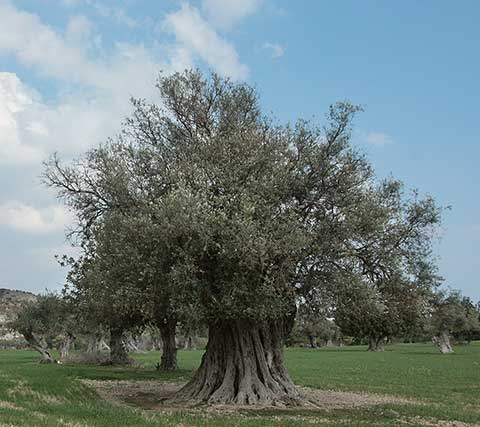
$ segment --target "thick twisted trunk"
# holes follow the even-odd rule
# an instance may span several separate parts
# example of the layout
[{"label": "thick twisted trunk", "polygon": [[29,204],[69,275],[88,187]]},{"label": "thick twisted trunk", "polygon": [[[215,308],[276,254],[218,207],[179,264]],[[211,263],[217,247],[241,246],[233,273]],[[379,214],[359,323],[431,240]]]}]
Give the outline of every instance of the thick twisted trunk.
[{"label": "thick twisted trunk", "polygon": [[162,348],[162,342],[161,337],[152,337],[152,350],[160,351]]},{"label": "thick twisted trunk", "polygon": [[177,350],[175,337],[176,331],[176,323],[177,323],[175,318],[165,318],[163,321],[159,322],[158,327],[159,328],[162,342],[162,352],[160,364],[160,370],[171,371],[177,369]]},{"label": "thick twisted trunk", "polygon": [[369,338],[369,345],[367,350],[370,351],[378,352],[380,351],[384,351],[383,342],[384,344],[384,338],[382,337],[378,337],[372,336],[370,337]]},{"label": "thick twisted trunk", "polygon": [[312,335],[308,335],[309,343],[310,347],[313,348],[317,348],[317,341],[316,337]]},{"label": "thick twisted trunk", "polygon": [[209,339],[206,352],[203,357],[200,367],[191,381],[179,391],[177,398],[199,402],[205,402],[217,404],[262,405],[275,405],[300,404],[300,397],[284,365],[283,348],[283,343],[285,335],[285,322],[272,322],[258,323],[246,321],[222,321],[209,325]]},{"label": "thick twisted trunk", "polygon": [[51,354],[45,342],[42,340],[37,339],[33,333],[29,331],[23,331],[22,334],[29,345],[33,349],[40,353],[41,357],[40,363],[58,363]]},{"label": "thick twisted trunk", "polygon": [[87,342],[86,353],[89,354],[96,354],[100,353],[100,340],[97,336],[96,334],[89,334],[87,338]]},{"label": "thick twisted trunk", "polygon": [[124,338],[124,346],[127,352],[136,352],[140,351],[136,340],[131,336],[129,336]]},{"label": "thick twisted trunk", "polygon": [[73,344],[76,338],[73,334],[67,332],[64,338],[61,343],[59,351],[60,351],[60,359],[63,360],[67,358],[69,354],[71,347]]},{"label": "thick twisted trunk", "polygon": [[453,353],[453,349],[450,342],[450,339],[448,331],[442,331],[439,335],[438,337],[434,337],[434,342],[438,345],[439,349],[442,354]]},{"label": "thick twisted trunk", "polygon": [[91,354],[98,354],[105,350],[109,351],[110,349],[109,347],[104,340],[103,335],[102,333],[96,332],[98,333],[93,333],[88,336],[87,340],[87,344],[86,353]]},{"label": "thick twisted trunk", "polygon": [[124,340],[124,331],[122,328],[112,327],[110,329],[110,363],[114,365],[126,365],[130,363],[127,351],[125,347]]},{"label": "thick twisted trunk", "polygon": [[184,346],[184,350],[192,350],[196,349],[196,347],[194,343],[194,337],[193,339],[192,335],[188,335],[186,336],[185,337]]}]

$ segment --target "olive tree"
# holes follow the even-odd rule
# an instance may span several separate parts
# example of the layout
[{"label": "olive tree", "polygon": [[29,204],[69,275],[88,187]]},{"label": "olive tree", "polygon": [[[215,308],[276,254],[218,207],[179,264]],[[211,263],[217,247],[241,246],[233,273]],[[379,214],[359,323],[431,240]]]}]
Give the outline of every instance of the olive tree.
[{"label": "olive tree", "polygon": [[19,332],[25,339],[30,347],[40,353],[41,357],[41,363],[57,363],[50,350],[56,341],[60,354],[60,358],[63,359],[67,357],[71,346],[75,340],[75,323],[71,313],[71,308],[66,301],[56,294],[52,293],[38,296],[36,301],[26,304],[9,325],[9,327]]},{"label": "olive tree", "polygon": [[334,304],[336,321],[344,333],[360,338],[367,338],[369,343],[368,350],[373,351],[383,350],[382,342],[387,338],[404,334],[421,324],[426,314],[427,301],[432,292],[440,283],[441,279],[436,273],[436,267],[431,255],[432,243],[440,220],[441,210],[431,197],[420,198],[415,190],[411,197],[406,197],[401,182],[390,179],[367,191],[357,210],[357,215],[351,230],[351,237],[345,241],[345,251],[352,251],[354,256],[348,259],[348,271],[337,279],[338,284],[335,290],[336,296]]},{"label": "olive tree", "polygon": [[130,364],[126,342],[129,332],[141,330],[145,325],[143,289],[139,285],[142,279],[141,272],[143,266],[139,261],[140,256],[134,245],[130,244],[134,231],[123,226],[121,219],[113,212],[106,215],[89,230],[90,234],[88,242],[84,242],[84,253],[77,259],[67,260],[71,268],[67,277],[67,285],[64,291],[72,301],[77,305],[78,319],[85,322],[84,329],[89,327],[92,322],[97,323],[90,332],[95,335],[102,328],[108,331],[109,337],[110,363],[115,364]]},{"label": "olive tree", "polygon": [[468,343],[480,337],[480,311],[478,305],[476,306],[472,300],[469,297],[463,296],[461,300],[461,303],[464,309],[465,313],[466,320],[463,328],[453,331],[453,335],[455,339],[464,341]]},{"label": "olive tree", "polygon": [[450,340],[450,335],[459,335],[474,331],[479,329],[478,318],[470,309],[469,304],[465,304],[463,297],[459,291],[450,291],[448,292],[438,292],[435,296],[433,303],[433,311],[431,317],[431,328],[434,335],[433,340],[438,346],[441,353],[444,354],[454,352]]},{"label": "olive tree", "polygon": [[[216,403],[256,404],[282,404],[299,402],[299,395],[283,363],[283,341],[292,327],[298,299],[307,300],[322,289],[334,286],[338,274],[351,268],[376,272],[380,263],[364,255],[368,248],[358,244],[368,228],[361,225],[365,207],[375,184],[372,170],[367,160],[350,145],[352,119],[359,108],[347,103],[331,106],[323,128],[301,120],[293,126],[280,126],[262,114],[256,90],[245,84],[238,84],[214,75],[207,79],[197,70],[161,77],[157,85],[161,99],[161,105],[150,104],[143,100],[133,100],[134,111],[119,137],[88,153],[84,158],[69,166],[63,166],[56,157],[47,164],[45,179],[77,214],[81,233],[86,236],[112,214],[121,222],[143,221],[147,228],[138,228],[143,239],[151,243],[146,256],[139,257],[143,269],[133,268],[136,276],[144,269],[155,273],[156,280],[146,280],[147,286],[137,286],[139,300],[154,304],[162,316],[173,316],[182,322],[194,313],[208,328],[208,345],[200,366],[193,378],[178,394],[177,398]],[[101,283],[106,287],[105,302],[115,286],[110,280]],[[119,263],[113,257],[107,265]]]},{"label": "olive tree", "polygon": [[360,339],[366,339],[368,343],[367,351],[383,351],[386,339],[403,335],[411,328],[421,323],[424,317],[424,309],[423,298],[418,293],[414,286],[399,282],[376,284],[367,283],[361,280],[353,280],[349,283],[339,286],[335,305],[334,316],[336,323],[344,334]]}]

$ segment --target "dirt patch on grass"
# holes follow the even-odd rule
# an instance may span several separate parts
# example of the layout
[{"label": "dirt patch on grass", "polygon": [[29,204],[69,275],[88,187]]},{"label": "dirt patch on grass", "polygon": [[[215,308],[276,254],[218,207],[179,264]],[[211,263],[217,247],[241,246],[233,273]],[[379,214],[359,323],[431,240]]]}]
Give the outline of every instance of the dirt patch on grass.
[{"label": "dirt patch on grass", "polygon": [[165,402],[173,397],[176,392],[181,388],[183,384],[166,382],[152,381],[138,381],[116,380],[105,381],[91,380],[81,380],[82,383],[88,386],[93,387],[96,391],[103,399],[115,404],[126,404],[136,406],[145,409],[153,409],[161,407],[174,406],[176,405],[165,405]]},{"label": "dirt patch on grass", "polygon": [[421,404],[421,402],[414,400],[391,395],[372,394],[352,392],[342,392],[330,390],[322,390],[307,388],[298,388],[312,406],[316,406],[320,409],[348,409],[387,404]]},{"label": "dirt patch on grass", "polygon": [[[82,380],[83,383],[94,388],[103,399],[116,404],[125,404],[146,409],[178,410],[187,408],[191,409],[200,408],[204,411],[238,412],[239,409],[265,409],[265,407],[254,407],[250,406],[242,407],[230,405],[198,405],[181,402],[177,403],[173,400],[174,394],[185,384],[154,381],[108,381]],[[303,387],[299,389],[305,398],[305,404],[302,409],[332,410],[339,409],[348,409],[387,404],[420,404],[420,402],[395,396],[311,389]]]}]

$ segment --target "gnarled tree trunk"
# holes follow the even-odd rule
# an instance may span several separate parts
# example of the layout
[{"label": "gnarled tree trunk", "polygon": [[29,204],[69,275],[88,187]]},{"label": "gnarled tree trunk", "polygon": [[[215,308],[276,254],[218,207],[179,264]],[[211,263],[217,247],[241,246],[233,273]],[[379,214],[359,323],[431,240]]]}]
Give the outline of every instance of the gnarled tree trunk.
[{"label": "gnarled tree trunk", "polygon": [[177,369],[177,350],[175,337],[176,331],[176,326],[177,322],[175,318],[171,317],[172,318],[166,318],[159,322],[158,325],[160,332],[162,343],[162,352],[160,364],[160,370],[171,371]]},{"label": "gnarled tree trunk", "polygon": [[136,339],[131,336],[126,336],[128,337],[124,337],[124,346],[127,352],[140,352]]},{"label": "gnarled tree trunk", "polygon": [[74,335],[70,333],[66,333],[65,337],[64,338],[61,343],[59,351],[60,351],[60,359],[63,360],[67,358],[69,354],[71,346],[72,346],[76,338]]},{"label": "gnarled tree trunk", "polygon": [[317,348],[317,341],[316,337],[312,335],[308,335],[309,343],[310,347],[313,348]]},{"label": "gnarled tree trunk", "polygon": [[87,340],[87,344],[86,353],[91,354],[98,354],[105,350],[110,352],[110,348],[106,343],[103,337],[103,333],[97,332],[89,335],[88,334]]},{"label": "gnarled tree trunk", "polygon": [[257,323],[250,321],[218,321],[209,327],[209,339],[206,352],[203,357],[200,367],[191,381],[179,391],[177,397],[186,400],[219,404],[260,405],[276,405],[299,404],[301,399],[284,365],[283,348],[283,343],[285,335],[285,322],[271,322]]},{"label": "gnarled tree trunk", "polygon": [[86,353],[89,354],[98,354],[100,351],[100,341],[96,334],[89,334],[87,338],[87,342]]},{"label": "gnarled tree trunk", "polygon": [[369,345],[367,350],[370,351],[378,352],[380,351],[384,351],[383,342],[384,344],[384,338],[382,337],[378,337],[370,336],[369,339]]},{"label": "gnarled tree trunk", "polygon": [[110,363],[114,365],[126,365],[130,363],[127,351],[125,347],[124,340],[124,331],[122,328],[112,327],[110,329]]},{"label": "gnarled tree trunk", "polygon": [[439,336],[434,337],[433,340],[437,345],[439,349],[442,354],[452,353],[453,349],[450,342],[450,339],[448,331],[442,331],[439,335]]},{"label": "gnarled tree trunk", "polygon": [[185,336],[184,345],[184,350],[192,350],[196,349],[196,347],[194,343],[194,339],[192,335],[187,335]]},{"label": "gnarled tree trunk", "polygon": [[40,363],[58,363],[51,354],[48,348],[46,343],[42,340],[37,339],[34,334],[30,331],[23,331],[22,334],[29,345],[33,349],[40,353],[41,357]]}]

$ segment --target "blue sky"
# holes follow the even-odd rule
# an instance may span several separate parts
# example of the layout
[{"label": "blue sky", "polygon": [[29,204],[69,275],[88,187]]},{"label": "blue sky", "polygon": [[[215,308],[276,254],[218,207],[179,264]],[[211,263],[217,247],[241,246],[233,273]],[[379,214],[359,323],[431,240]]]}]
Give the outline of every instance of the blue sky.
[{"label": "blue sky", "polygon": [[322,119],[330,103],[345,99],[363,106],[365,110],[356,121],[354,143],[367,152],[380,178],[391,174],[403,180],[408,188],[417,188],[436,197],[440,204],[453,206],[446,212],[436,253],[445,283],[479,301],[480,285],[476,270],[480,263],[479,139],[480,59],[480,3],[476,1],[360,1],[200,0],[196,1],[98,0],[0,0],[0,199],[0,286],[35,291],[61,288],[65,272],[56,265],[53,254],[73,251],[64,240],[63,228],[72,220],[52,194],[40,185],[41,161],[56,150],[69,159],[117,132],[121,121],[129,112],[128,96],[133,95],[155,100],[153,82],[160,68],[167,72],[195,66],[256,85],[261,94],[263,106],[281,121],[292,121],[299,117]]}]

